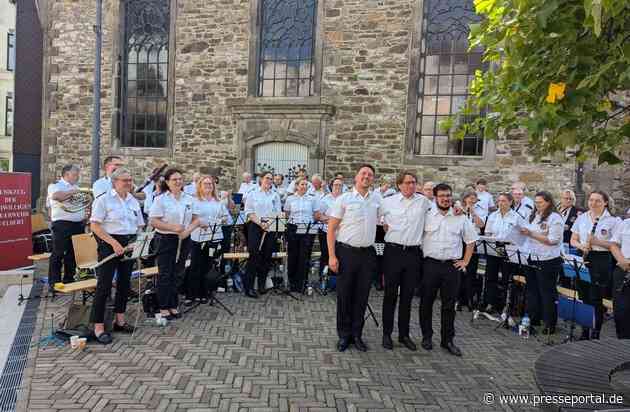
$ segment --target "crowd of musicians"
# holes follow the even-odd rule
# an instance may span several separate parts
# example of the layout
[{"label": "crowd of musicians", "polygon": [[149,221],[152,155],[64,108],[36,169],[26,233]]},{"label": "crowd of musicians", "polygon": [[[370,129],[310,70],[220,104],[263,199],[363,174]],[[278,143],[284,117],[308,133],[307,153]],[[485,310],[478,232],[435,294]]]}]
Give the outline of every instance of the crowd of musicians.
[{"label": "crowd of musicians", "polygon": [[[111,343],[112,337],[104,325],[105,306],[115,277],[116,287],[114,332],[131,333],[134,328],[124,319],[133,261],[122,258],[144,225],[154,228],[158,271],[157,292],[161,315],[170,320],[181,318],[179,296],[185,294],[185,303],[206,303],[213,296],[205,276],[214,266],[224,271],[222,254],[228,251],[235,228],[243,229],[249,255],[242,284],[245,295],[253,299],[267,292],[266,280],[272,266],[272,256],[281,238],[287,243],[288,291],[303,294],[309,281],[312,251],[316,238],[321,248],[320,277],[324,269],[336,277],[338,350],[343,352],[351,345],[361,351],[369,350],[362,337],[371,286],[384,290],[382,313],[383,329],[382,346],[391,350],[396,308],[399,343],[410,350],[418,350],[410,333],[411,304],[415,294],[420,298],[419,313],[422,349],[433,349],[433,305],[439,291],[441,302],[440,345],[455,356],[463,355],[454,340],[456,311],[477,308],[489,313],[501,311],[507,303],[504,291],[509,288],[514,275],[526,276],[526,308],[532,327],[547,335],[556,333],[558,286],[567,282],[563,275],[563,254],[573,247],[586,263],[592,281],[577,280],[579,299],[595,308],[595,322],[592,328],[583,328],[581,339],[599,339],[605,312],[602,299],[612,297],[617,337],[630,339],[630,216],[616,216],[607,193],[594,190],[587,198],[588,210],[578,209],[574,192],[562,190],[558,208],[551,193],[539,190],[532,199],[526,196],[525,183],[515,181],[510,190],[492,196],[484,179],[477,180],[458,200],[447,183],[419,182],[414,172],[401,172],[396,178],[385,176],[375,184],[375,169],[370,165],[360,166],[351,182],[339,174],[327,183],[318,174],[308,178],[304,170],[287,185],[283,176],[264,171],[255,178],[246,172],[236,195],[218,189],[218,177],[195,173],[191,184],[185,184],[183,171],[175,168],[156,171],[148,184],[138,188],[133,185],[133,177],[119,156],[104,159],[105,176],[92,185],[94,200],[89,209],[69,213],[63,204],[78,192],[79,168],[69,164],[62,169],[60,180],[47,188],[54,247],[50,261],[50,284],[73,282],[76,267],[71,237],[85,231],[86,220],[97,241],[99,262],[114,254],[119,255],[98,267],[93,316],[95,340],[103,344]],[[518,246],[519,262],[477,250],[480,237]],[[478,257],[486,257],[485,286],[479,292]],[[183,290],[177,282],[182,273],[186,275]],[[382,257],[374,245],[384,244]]]}]

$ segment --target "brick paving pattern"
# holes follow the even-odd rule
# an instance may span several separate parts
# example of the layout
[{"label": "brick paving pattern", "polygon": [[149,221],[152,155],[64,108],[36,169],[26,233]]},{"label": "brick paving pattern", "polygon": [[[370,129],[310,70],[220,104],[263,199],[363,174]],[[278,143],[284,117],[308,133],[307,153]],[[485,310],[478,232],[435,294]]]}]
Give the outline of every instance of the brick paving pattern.
[{"label": "brick paving pattern", "polygon": [[[265,305],[265,299],[254,300],[230,293],[218,295],[236,313],[233,317],[217,307],[206,305],[198,307],[165,328],[141,322],[139,331],[133,336],[114,334],[114,344],[105,347],[92,342],[85,351],[73,351],[69,346],[32,349],[17,410],[34,411],[89,410],[94,411],[371,411],[457,411],[528,410],[524,407],[487,405],[482,400],[484,393],[538,393],[533,376],[533,363],[546,346],[534,338],[525,339],[505,330],[494,331],[496,323],[484,320],[471,325],[469,312],[457,312],[456,341],[464,353],[464,358],[456,358],[439,348],[439,306],[434,317],[434,351],[411,352],[399,345],[394,331],[395,351],[386,351],[381,346],[381,330],[368,318],[364,337],[370,348],[367,354],[351,349],[345,353],[336,352],[335,306],[334,295],[304,297],[304,302],[297,302],[285,296],[271,296]],[[69,298],[57,298],[52,302],[42,301],[35,339],[47,332],[51,312],[60,321],[65,315]],[[418,299],[413,306],[411,335],[419,346]],[[383,293],[373,291],[370,300],[379,321]],[[611,320],[605,327],[609,336],[614,326]]]}]

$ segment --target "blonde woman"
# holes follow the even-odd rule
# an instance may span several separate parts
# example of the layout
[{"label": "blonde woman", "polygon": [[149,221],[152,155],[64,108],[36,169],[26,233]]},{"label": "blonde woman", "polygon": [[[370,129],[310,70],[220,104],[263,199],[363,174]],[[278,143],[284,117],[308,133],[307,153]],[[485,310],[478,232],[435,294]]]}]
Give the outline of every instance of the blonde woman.
[{"label": "blonde woman", "polygon": [[191,266],[186,282],[186,297],[185,304],[190,306],[194,300],[203,304],[208,303],[209,291],[206,276],[219,257],[223,235],[222,225],[227,223],[228,212],[224,205],[219,199],[214,176],[201,176],[196,183],[195,194],[192,207],[193,213],[193,219],[200,221],[200,226],[191,233],[192,244],[191,249]]}]

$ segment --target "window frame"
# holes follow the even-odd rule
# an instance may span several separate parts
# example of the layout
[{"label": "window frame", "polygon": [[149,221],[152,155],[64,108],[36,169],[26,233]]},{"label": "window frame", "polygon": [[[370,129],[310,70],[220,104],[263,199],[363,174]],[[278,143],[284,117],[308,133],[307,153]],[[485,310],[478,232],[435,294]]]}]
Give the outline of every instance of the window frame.
[{"label": "window frame", "polygon": [[[14,129],[14,116],[13,118],[14,110],[14,98],[11,93],[7,93],[5,97],[5,128],[4,135],[9,137],[13,137]],[[9,133],[9,122],[11,125],[11,133]],[[9,106],[9,101],[11,103]],[[11,109],[8,108],[11,107]]]},{"label": "window frame", "polygon": [[6,65],[7,71],[11,72],[15,72],[16,60],[16,37],[15,32],[10,30],[7,34],[7,58]]},{"label": "window frame", "polygon": [[174,94],[175,84],[174,80],[175,68],[175,48],[177,0],[169,0],[169,21],[167,70],[166,99],[166,140],[164,146],[137,146],[123,145],[123,136],[125,125],[124,117],[125,103],[127,97],[126,90],[127,75],[125,66],[126,60],[125,54],[127,49],[126,38],[126,16],[125,1],[120,2],[118,24],[119,29],[114,50],[113,69],[115,90],[112,115],[112,154],[127,155],[166,156],[172,153],[174,124],[173,118],[174,106]]},{"label": "window frame", "polygon": [[[412,165],[432,165],[439,166],[452,165],[454,160],[462,164],[469,164],[474,165],[485,164],[489,165],[493,164],[496,158],[496,140],[483,138],[483,150],[481,155],[470,155],[432,154],[422,155],[415,152],[416,130],[418,118],[422,116],[418,111],[418,100],[422,95],[419,89],[419,81],[424,79],[423,67],[425,36],[425,26],[424,18],[426,1],[432,0],[415,0],[410,55],[410,70],[407,101],[407,121],[404,148],[404,163]],[[447,95],[452,99],[453,95]]]},{"label": "window frame", "polygon": [[250,0],[250,19],[249,29],[250,33],[249,46],[248,75],[248,97],[252,97],[257,99],[273,101],[276,100],[285,100],[311,102],[321,96],[321,82],[323,66],[322,64],[323,54],[322,23],[324,20],[324,0],[316,0],[316,7],[314,19],[313,47],[312,58],[312,93],[308,96],[263,96],[259,95],[260,63],[262,43],[261,32],[262,34],[262,10],[263,0]]}]

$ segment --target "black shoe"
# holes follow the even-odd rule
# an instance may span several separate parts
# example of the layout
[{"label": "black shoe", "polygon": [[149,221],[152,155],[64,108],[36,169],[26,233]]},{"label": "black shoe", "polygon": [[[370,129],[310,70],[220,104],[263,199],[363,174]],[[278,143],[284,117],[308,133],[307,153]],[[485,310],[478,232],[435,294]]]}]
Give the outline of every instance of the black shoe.
[{"label": "black shoe", "polygon": [[366,352],[368,349],[367,345],[364,342],[361,337],[354,337],[354,344],[357,349],[362,352]]},{"label": "black shoe", "polygon": [[586,328],[584,329],[582,329],[582,333],[580,337],[579,338],[580,341],[585,340],[589,340],[590,338],[590,329]]},{"label": "black shoe", "polygon": [[457,302],[455,306],[456,307],[456,311],[461,312],[463,309],[462,305],[458,302]]},{"label": "black shoe", "polygon": [[268,289],[263,288],[259,288],[258,291],[258,295],[260,295],[261,296],[266,294],[267,292],[268,294]]},{"label": "black shoe", "polygon": [[182,314],[178,312],[176,313],[172,313],[171,311],[171,316],[175,318],[176,319],[180,319],[182,316]]},{"label": "black shoe", "polygon": [[244,294],[248,297],[253,298],[257,298],[259,297],[255,290],[251,289],[252,290],[249,290]]},{"label": "black shoe", "polygon": [[120,325],[116,322],[114,322],[113,331],[117,332],[126,333],[130,334],[134,332],[135,328],[133,326],[126,322],[122,325]]},{"label": "black shoe", "polygon": [[591,334],[591,339],[594,340],[599,340],[600,338],[600,331],[594,330],[593,330]]},{"label": "black shoe", "polygon": [[184,301],[184,305],[188,307],[192,306],[194,302],[194,300],[192,299],[187,299]]},{"label": "black shoe", "polygon": [[348,338],[340,338],[337,344],[337,348],[339,352],[343,352],[347,350],[350,345],[350,339]]},{"label": "black shoe", "polygon": [[429,338],[427,339],[423,339],[421,343],[421,347],[426,350],[429,351],[433,349],[433,344],[431,339]]},{"label": "black shoe", "polygon": [[201,304],[207,304],[209,303],[209,299],[207,298],[201,298],[200,301]]},{"label": "black shoe", "polygon": [[399,337],[399,342],[404,346],[411,351],[417,351],[417,347],[415,343],[411,340],[409,336],[404,336],[406,337]]},{"label": "black shoe", "polygon": [[97,342],[101,344],[106,345],[111,344],[113,340],[112,339],[111,335],[107,332],[104,332],[99,335],[98,336],[94,335]]},{"label": "black shoe", "polygon": [[546,327],[542,330],[542,334],[545,335],[552,335],[556,333],[555,327]]},{"label": "black shoe", "polygon": [[460,357],[462,356],[462,353],[460,349],[452,342],[445,343],[447,344],[442,343],[441,346],[443,348],[453,355]]},{"label": "black shoe", "polygon": [[386,349],[391,350],[393,350],[393,342],[390,335],[384,335],[383,338],[382,342],[382,346]]}]

